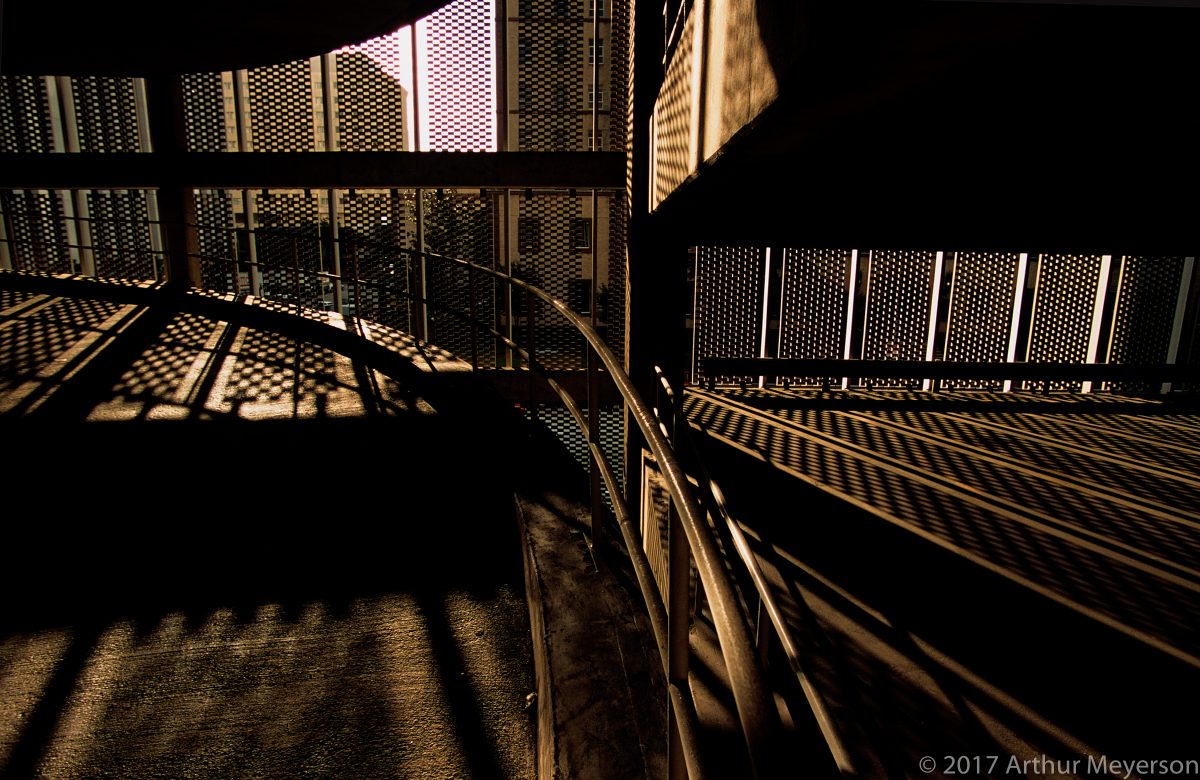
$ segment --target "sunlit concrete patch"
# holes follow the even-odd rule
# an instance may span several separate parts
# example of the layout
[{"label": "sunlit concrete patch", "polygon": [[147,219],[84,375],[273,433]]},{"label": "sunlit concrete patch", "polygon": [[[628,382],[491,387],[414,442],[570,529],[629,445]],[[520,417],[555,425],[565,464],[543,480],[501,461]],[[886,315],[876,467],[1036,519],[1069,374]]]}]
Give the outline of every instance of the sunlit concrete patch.
[{"label": "sunlit concrete patch", "polygon": [[366,412],[357,373],[351,359],[318,345],[301,341],[279,334],[243,328],[238,331],[218,371],[216,381],[204,407],[214,412],[249,419],[274,419],[359,416]]},{"label": "sunlit concrete patch", "polygon": [[419,342],[411,335],[387,326],[364,321],[360,323],[363,337],[370,341],[381,345],[395,353],[412,360],[417,367],[424,371],[450,372],[471,371],[470,364],[438,346],[425,342]]},{"label": "sunlit concrete patch", "polygon": [[[519,631],[524,604],[519,593],[505,592],[475,598],[462,592],[429,597],[398,593],[357,599],[347,605],[312,602],[291,606],[271,602],[240,610],[219,609],[206,616],[171,613],[144,623],[122,622],[105,632],[88,660],[38,771],[41,777],[69,780],[96,777],[148,778],[193,776],[287,778],[305,775],[364,778],[492,776],[485,769],[500,767],[505,777],[532,777],[532,735],[522,710],[529,674],[523,663],[528,654],[514,651],[529,640]],[[471,729],[495,741],[485,746],[471,742]]]},{"label": "sunlit concrete patch", "polygon": [[71,639],[71,631],[60,629],[27,634],[17,634],[0,639],[0,772],[4,771],[19,739],[23,737],[35,709],[41,703],[45,690]]}]

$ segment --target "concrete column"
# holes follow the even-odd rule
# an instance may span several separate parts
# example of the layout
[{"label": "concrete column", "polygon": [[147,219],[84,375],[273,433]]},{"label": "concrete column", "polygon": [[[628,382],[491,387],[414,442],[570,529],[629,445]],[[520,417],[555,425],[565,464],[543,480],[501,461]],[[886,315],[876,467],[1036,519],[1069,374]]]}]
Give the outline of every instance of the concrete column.
[{"label": "concrete column", "polygon": [[165,247],[168,284],[181,289],[201,286],[196,206],[192,187],[178,178],[179,162],[187,152],[186,125],[181,77],[174,75],[154,75],[146,78],[146,96],[151,145],[160,175],[158,187],[158,204]]}]

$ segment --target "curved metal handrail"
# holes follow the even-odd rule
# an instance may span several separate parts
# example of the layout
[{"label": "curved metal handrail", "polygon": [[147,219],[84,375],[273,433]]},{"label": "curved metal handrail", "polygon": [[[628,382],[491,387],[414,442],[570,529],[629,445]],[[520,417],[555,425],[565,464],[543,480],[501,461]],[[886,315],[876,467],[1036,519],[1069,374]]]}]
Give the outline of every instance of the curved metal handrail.
[{"label": "curved metal handrail", "polygon": [[677,393],[660,367],[655,366],[656,377],[669,406],[669,415],[672,420],[682,420],[683,426],[670,426],[676,431],[675,438],[686,443],[696,465],[696,480],[701,490],[705,492],[726,530],[739,559],[742,563],[759,599],[761,609],[766,613],[782,648],[790,669],[802,691],[835,765],[843,776],[851,777],[857,774],[848,750],[843,743],[824,698],[813,684],[812,677],[805,667],[798,645],[757,559],[741,526],[730,513],[722,491],[716,481],[712,479],[704,465]]},{"label": "curved metal handrail", "polygon": [[[560,300],[531,283],[477,263],[434,253],[380,244],[387,251],[460,267],[467,272],[473,300],[475,274],[484,274],[525,293],[530,326],[536,317],[531,304],[534,299],[542,301],[581,334],[620,394],[660,470],[712,613],[713,621],[753,771],[760,778],[777,776],[782,768],[778,755],[779,720],[773,696],[760,670],[749,625],[743,619],[736,589],[722,559],[722,550],[712,534],[679,461],[649,405],[637,391],[622,365],[592,325]],[[566,390],[550,377],[546,378],[582,430],[594,463],[607,487],[648,613],[668,682],[670,709],[688,776],[704,777],[696,708],[687,687],[686,666],[681,677],[670,661],[677,649],[671,641],[681,635],[687,652],[686,616],[682,634],[674,632],[667,612],[617,480],[596,436],[591,434],[582,410]],[[450,312],[483,329],[522,356],[531,370],[541,371],[533,344],[527,350],[473,315],[463,315],[410,285],[407,289],[397,289],[385,280],[359,279],[356,267],[352,276],[296,265],[275,265],[280,270],[304,274],[352,285],[369,285]],[[240,262],[263,268],[273,265],[254,259],[204,257],[208,260],[228,261],[235,272]],[[588,357],[588,372],[598,372],[599,367]],[[340,242],[342,238],[329,236],[316,240]]]},{"label": "curved metal handrail", "polygon": [[[558,299],[538,287],[504,273],[463,260],[430,253],[415,253],[490,275],[523,290],[550,305],[582,335],[603,364],[643,435],[662,474],[669,494],[678,512],[700,580],[707,594],[720,647],[754,770],[759,777],[769,776],[778,767],[777,750],[778,715],[774,708],[773,695],[761,675],[749,629],[742,617],[735,588],[722,560],[722,553],[702,513],[682,467],[651,408],[637,391],[620,363],[592,326]],[[601,468],[612,498],[621,495],[597,441],[592,441],[580,415],[575,418],[588,439],[595,461]],[[636,566],[640,588],[649,605],[655,598],[648,566]],[[661,655],[666,659],[665,622],[652,615]],[[679,720],[690,723],[694,712]],[[672,707],[680,694],[672,692]],[[640,546],[629,543],[630,551]]]}]

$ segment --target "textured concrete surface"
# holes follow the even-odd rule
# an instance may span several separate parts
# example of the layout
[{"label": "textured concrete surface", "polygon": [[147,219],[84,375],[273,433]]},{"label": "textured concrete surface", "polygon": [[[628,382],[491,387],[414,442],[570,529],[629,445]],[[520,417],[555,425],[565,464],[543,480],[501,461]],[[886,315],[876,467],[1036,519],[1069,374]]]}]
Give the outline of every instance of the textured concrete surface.
[{"label": "textured concrete surface", "polygon": [[145,286],[0,275],[0,459],[7,503],[0,535],[0,775],[16,778],[590,778],[659,777],[665,748],[662,676],[634,585],[615,548],[587,549],[578,472],[569,453],[523,426],[513,407],[477,384],[461,360],[389,328],[262,302],[247,305],[211,295],[175,297]]}]

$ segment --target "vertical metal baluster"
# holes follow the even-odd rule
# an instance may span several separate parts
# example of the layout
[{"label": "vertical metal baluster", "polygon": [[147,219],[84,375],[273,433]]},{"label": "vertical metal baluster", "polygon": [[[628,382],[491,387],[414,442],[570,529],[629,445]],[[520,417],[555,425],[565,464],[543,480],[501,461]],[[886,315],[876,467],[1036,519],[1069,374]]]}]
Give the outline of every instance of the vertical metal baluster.
[{"label": "vertical metal baluster", "polygon": [[[669,504],[668,528],[669,542],[668,633],[668,683],[682,690],[688,690],[690,609],[690,549],[675,502],[671,500]],[[668,758],[668,776],[674,780],[681,780],[688,775],[672,707],[668,707],[670,739]],[[672,447],[677,441],[677,414],[672,403],[665,420]]]},{"label": "vertical metal baluster", "polygon": [[298,252],[298,239],[294,235],[291,240],[292,250],[292,262],[293,284],[295,300],[295,305],[300,307],[301,299],[300,266]]},{"label": "vertical metal baluster", "polygon": [[530,418],[533,422],[537,420],[537,413],[534,401],[534,364],[536,360],[536,343],[535,338],[536,332],[534,306],[534,297],[529,288],[525,288],[527,347],[528,357],[527,363],[528,379],[528,391]]},{"label": "vertical metal baluster", "polygon": [[474,273],[473,266],[467,266],[467,270],[469,294],[469,308],[472,368],[477,370],[479,366],[478,356],[477,337],[476,305],[475,296]]}]

